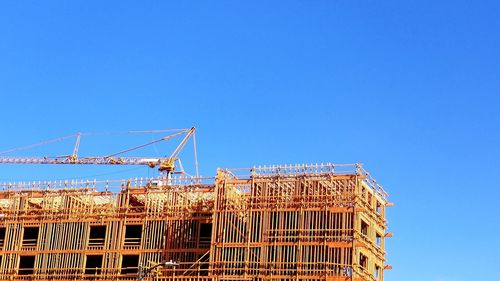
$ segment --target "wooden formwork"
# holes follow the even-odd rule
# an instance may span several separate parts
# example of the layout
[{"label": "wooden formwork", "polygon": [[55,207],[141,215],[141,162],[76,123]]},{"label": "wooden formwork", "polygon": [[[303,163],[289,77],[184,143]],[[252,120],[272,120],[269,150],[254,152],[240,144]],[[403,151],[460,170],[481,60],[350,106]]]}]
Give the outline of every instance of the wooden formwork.
[{"label": "wooden formwork", "polygon": [[376,184],[360,166],[308,165],[310,166],[277,166],[253,169],[248,177],[238,177],[228,170],[219,170],[215,190],[214,222],[211,255],[211,272],[220,280],[383,280],[384,258],[385,217],[386,195],[382,188]]},{"label": "wooden formwork", "polygon": [[[97,191],[94,185],[81,187],[85,184],[69,184],[63,187],[49,188],[45,185],[21,189],[12,185],[0,193],[0,280],[136,280],[139,266],[146,268],[165,260],[175,260],[181,264],[175,270],[194,271],[187,268],[204,256],[208,256],[211,227],[208,235],[201,232],[204,225],[211,225],[211,214],[213,207],[213,184],[208,185],[196,183],[157,185],[159,181],[139,181],[125,182],[115,188],[106,184],[106,189],[115,191]],[[163,269],[153,273],[160,279],[169,277],[173,274],[172,269]],[[199,274],[208,275],[208,271],[197,268]]]},{"label": "wooden formwork", "polygon": [[[139,280],[215,281],[220,280],[292,280],[313,281],[382,280],[385,267],[385,246],[386,228],[385,211],[387,196],[381,187],[358,165],[329,165],[312,165],[262,167],[246,170],[219,170],[215,178],[182,180],[168,179],[91,182],[42,182],[17,185],[5,184],[0,192],[0,280]],[[169,266],[155,266],[164,261],[172,261]],[[142,277],[137,276],[139,268],[144,269]]]}]

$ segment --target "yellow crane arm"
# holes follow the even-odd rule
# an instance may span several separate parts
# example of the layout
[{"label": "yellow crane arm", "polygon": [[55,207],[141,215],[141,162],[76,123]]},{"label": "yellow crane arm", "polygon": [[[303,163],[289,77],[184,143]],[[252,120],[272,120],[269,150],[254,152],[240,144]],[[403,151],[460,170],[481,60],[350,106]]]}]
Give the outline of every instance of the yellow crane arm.
[{"label": "yellow crane arm", "polygon": [[[81,133],[24,147],[0,152],[0,154],[5,154],[38,146],[53,142],[59,141],[76,136],[76,141],[72,155],[67,155],[51,157],[32,157],[10,156],[0,156],[0,164],[66,164],[111,165],[146,165],[153,168],[158,166],[160,171],[165,171],[171,174],[175,168],[175,163],[178,159],[179,154],[182,150],[190,138],[194,138],[195,128],[193,128],[177,130],[177,132],[159,139],[114,153],[107,156],[83,157],[78,157],[78,152],[80,145],[80,137],[87,134]],[[120,156],[125,153],[140,149],[147,146],[160,142],[169,140],[180,135],[185,135],[183,139],[170,156],[160,157],[130,157]],[[198,170],[196,152],[196,144],[194,143],[196,174]]]},{"label": "yellow crane arm", "polygon": [[22,157],[0,156],[0,164],[84,164],[107,165],[146,165],[153,168],[168,160],[170,158],[157,158],[135,157],[95,157],[75,158],[71,156],[57,157]]}]

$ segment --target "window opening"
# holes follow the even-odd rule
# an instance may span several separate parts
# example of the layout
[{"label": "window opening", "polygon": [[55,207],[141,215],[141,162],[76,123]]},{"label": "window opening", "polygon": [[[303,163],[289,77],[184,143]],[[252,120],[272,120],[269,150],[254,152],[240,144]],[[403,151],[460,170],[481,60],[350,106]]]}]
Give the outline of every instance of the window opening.
[{"label": "window opening", "polygon": [[36,246],[37,244],[38,237],[39,231],[39,227],[25,227],[24,229],[22,245],[25,246]]},{"label": "window opening", "polygon": [[91,226],[90,228],[89,241],[89,246],[100,246],[104,245],[105,241],[106,231],[106,226]]},{"label": "window opening", "polygon": [[365,221],[361,220],[361,233],[366,236],[368,236],[368,230],[369,226]]},{"label": "window opening", "polygon": [[377,265],[375,265],[375,269],[374,274],[375,280],[380,280],[380,267]]},{"label": "window opening", "polygon": [[34,273],[35,257],[36,256],[20,256],[19,263],[19,269],[18,274],[21,275],[31,275]]},{"label": "window opening", "polygon": [[123,255],[122,258],[121,274],[137,274],[138,270],[139,260],[139,255]]},{"label": "window opening", "polygon": [[205,245],[209,246],[211,242],[212,224],[208,223],[203,223],[199,225],[201,226],[200,227],[199,244],[201,245]]},{"label": "window opening", "polygon": [[0,230],[0,249],[2,248],[5,242],[6,229],[5,227],[1,227]]},{"label": "window opening", "polygon": [[381,248],[379,247],[381,247],[381,242],[382,238],[380,234],[378,233],[376,233],[376,243],[377,247]]},{"label": "window opening", "polygon": [[103,257],[103,255],[88,255],[86,258],[85,270],[85,274],[91,275],[100,274],[101,272]]},{"label": "window opening", "polygon": [[362,268],[367,269],[368,263],[368,257],[364,255],[361,252],[360,255],[359,263]]},{"label": "window opening", "polygon": [[125,230],[125,245],[140,245],[142,233],[142,225],[126,225]]}]

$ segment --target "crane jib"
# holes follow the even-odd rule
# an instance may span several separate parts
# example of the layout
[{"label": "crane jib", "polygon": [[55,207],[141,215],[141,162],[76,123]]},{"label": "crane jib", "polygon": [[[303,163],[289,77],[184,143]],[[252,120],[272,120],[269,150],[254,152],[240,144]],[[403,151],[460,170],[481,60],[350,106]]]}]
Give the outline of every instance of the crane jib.
[{"label": "crane jib", "polygon": [[37,157],[0,157],[0,164],[76,164],[119,165],[146,165],[152,167],[154,167],[163,163],[170,160],[169,158],[154,158],[132,157],[92,157],[76,159],[73,159],[69,157],[59,158]]},{"label": "crane jib", "polygon": [[[75,144],[71,155],[64,155],[48,157],[34,156],[23,157],[21,156],[0,156],[0,164],[71,164],[104,165],[145,165],[151,168],[157,167],[160,172],[172,173],[176,167],[176,161],[181,170],[177,173],[185,174],[179,155],[189,140],[192,139],[193,145],[195,175],[198,176],[198,162],[196,149],[195,126],[187,129],[130,132],[130,133],[167,132],[174,132],[172,134],[129,148],[104,156],[79,157],[78,152],[79,152],[81,136],[86,135],[92,135],[92,133],[78,133],[70,136],[59,138],[9,150],[0,151],[0,155],[28,149],[63,140],[76,136]],[[160,142],[166,141],[184,135],[180,143],[176,146],[174,150],[169,156],[161,157],[132,157],[120,156],[133,151],[135,151]]]}]

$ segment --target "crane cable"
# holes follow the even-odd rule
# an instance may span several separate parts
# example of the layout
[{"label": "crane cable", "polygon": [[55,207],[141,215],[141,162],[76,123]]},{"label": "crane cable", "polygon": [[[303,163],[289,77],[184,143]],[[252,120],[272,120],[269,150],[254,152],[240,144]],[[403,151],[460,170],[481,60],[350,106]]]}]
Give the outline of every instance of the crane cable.
[{"label": "crane cable", "polygon": [[[106,157],[112,157],[124,153],[138,149],[146,146],[166,140],[185,133],[189,131],[189,129],[174,129],[170,130],[166,130],[144,131],[128,131],[124,133],[131,134],[137,134],[165,132],[178,132],[174,134],[167,136],[157,140],[152,141],[142,145],[118,152]],[[0,151],[0,155],[7,154],[13,152],[25,150],[36,147],[42,146],[44,145],[61,141],[71,138],[81,136],[96,135],[117,134],[119,133],[78,133],[66,136],[44,141],[38,143],[32,144],[25,146],[11,149],[3,151]],[[181,132],[177,131],[182,130]]]},{"label": "crane cable", "polygon": [[62,137],[54,139],[41,142],[37,143],[22,147],[11,149],[3,151],[0,152],[0,155],[5,154],[12,152],[24,150],[40,146],[51,143],[57,142],[70,138],[77,136],[79,134],[73,134],[71,135]]},{"label": "crane cable", "polygon": [[153,144],[156,143],[170,139],[176,136],[181,135],[189,131],[187,130],[181,132],[164,137],[160,139],[154,140],[150,142],[134,147],[106,156],[105,158],[109,158],[118,155],[145,147]]}]

